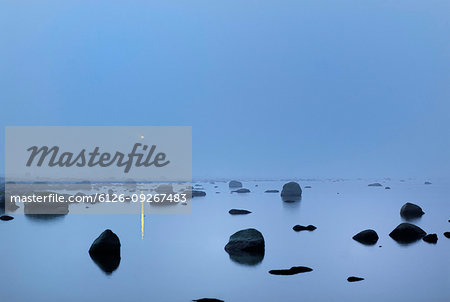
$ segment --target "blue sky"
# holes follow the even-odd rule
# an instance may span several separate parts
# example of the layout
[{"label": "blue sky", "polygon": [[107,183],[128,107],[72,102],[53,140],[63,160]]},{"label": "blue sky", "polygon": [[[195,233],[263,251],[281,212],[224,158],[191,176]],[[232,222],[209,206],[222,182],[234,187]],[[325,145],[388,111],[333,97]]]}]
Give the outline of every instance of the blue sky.
[{"label": "blue sky", "polygon": [[[193,177],[277,178],[282,177],[446,177],[450,168],[450,25],[449,21],[450,2],[445,1],[131,1],[0,1],[0,23],[2,42],[0,49],[0,77],[1,127],[12,125],[191,125],[193,129]],[[4,130],[0,137],[0,147],[4,151]],[[2,155],[0,170],[5,169]]]}]

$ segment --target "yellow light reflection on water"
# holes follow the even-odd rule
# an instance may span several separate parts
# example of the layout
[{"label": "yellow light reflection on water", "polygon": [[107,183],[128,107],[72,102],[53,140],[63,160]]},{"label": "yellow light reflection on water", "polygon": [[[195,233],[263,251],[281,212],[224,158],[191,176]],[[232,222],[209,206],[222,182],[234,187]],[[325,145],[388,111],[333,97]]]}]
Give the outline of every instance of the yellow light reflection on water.
[{"label": "yellow light reflection on water", "polygon": [[144,202],[141,202],[141,239],[145,238],[144,237]]}]

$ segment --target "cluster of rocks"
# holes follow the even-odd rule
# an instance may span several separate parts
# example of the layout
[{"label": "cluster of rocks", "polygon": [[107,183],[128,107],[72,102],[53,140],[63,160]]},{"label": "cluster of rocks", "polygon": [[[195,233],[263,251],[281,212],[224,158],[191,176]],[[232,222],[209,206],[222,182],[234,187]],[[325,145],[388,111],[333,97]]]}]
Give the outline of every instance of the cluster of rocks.
[{"label": "cluster of rocks", "polygon": [[[407,244],[415,242],[422,239],[426,242],[431,243],[437,243],[438,239],[437,234],[427,234],[424,230],[417,226],[411,223],[407,222],[402,222],[388,235],[397,242],[403,244]],[[400,210],[400,214],[403,219],[408,220],[417,219],[425,214],[420,206],[413,204],[408,202],[403,205]],[[377,232],[371,229],[369,229],[360,232],[352,237],[353,239],[363,244],[368,245],[375,245],[379,238]]]}]

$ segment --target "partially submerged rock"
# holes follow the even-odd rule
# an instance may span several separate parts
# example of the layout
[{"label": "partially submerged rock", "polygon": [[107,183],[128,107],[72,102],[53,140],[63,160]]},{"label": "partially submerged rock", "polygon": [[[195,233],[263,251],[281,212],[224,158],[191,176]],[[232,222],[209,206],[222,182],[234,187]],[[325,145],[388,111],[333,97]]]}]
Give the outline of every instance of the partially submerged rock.
[{"label": "partially submerged rock", "polygon": [[312,187],[308,185],[303,188],[305,188],[310,189],[308,188],[312,188]]},{"label": "partially submerged rock", "polygon": [[229,241],[225,247],[225,250],[233,261],[243,264],[254,265],[262,261],[264,257],[265,249],[265,243],[263,235],[256,229],[251,228],[238,231],[231,236],[230,235]]},{"label": "partially submerged rock", "polygon": [[426,232],[419,227],[413,224],[407,223],[402,223],[396,227],[396,228],[388,235],[396,241],[400,243],[411,243],[421,239],[422,238],[426,235]]},{"label": "partially submerged rock", "polygon": [[375,231],[371,229],[367,229],[367,230],[362,231],[352,237],[355,240],[363,244],[368,245],[372,245],[376,244],[379,238],[376,232],[377,231]]},{"label": "partially submerged rock", "polygon": [[410,219],[419,218],[423,215],[425,214],[420,206],[408,202],[403,205],[400,211],[400,214],[402,218],[406,219]]},{"label": "partially submerged rock", "polygon": [[306,230],[308,231],[312,231],[316,229],[316,227],[312,225],[305,226],[299,225],[295,225],[293,228],[293,230],[297,232]]},{"label": "partially submerged rock", "polygon": [[234,180],[233,180],[229,182],[229,188],[240,188],[242,187],[242,183],[238,181]]},{"label": "partially submerged rock", "polygon": [[252,213],[251,211],[240,209],[231,209],[229,212],[229,214],[234,215],[243,215]]},{"label": "partially submerged rock", "polygon": [[425,181],[424,184],[427,185],[431,185],[432,183],[428,181]]},{"label": "partially submerged rock", "polygon": [[301,273],[310,272],[312,271],[312,269],[308,267],[301,266],[298,266],[294,267],[289,268],[291,269],[286,269],[270,270],[269,273],[275,275],[293,275]]},{"label": "partially submerged rock", "polygon": [[203,298],[194,300],[191,301],[198,302],[223,302],[225,301],[213,298]]},{"label": "partially submerged rock", "polygon": [[444,236],[447,238],[450,238],[450,232],[444,232]]},{"label": "partially submerged rock", "polygon": [[350,282],[355,282],[364,280],[364,278],[352,276],[351,276],[347,278],[347,281]]},{"label": "partially submerged rock", "polygon": [[375,187],[380,187],[383,185],[379,183],[370,183],[372,184],[368,184],[368,186]]},{"label": "partially submerged rock", "polygon": [[9,221],[14,219],[14,217],[7,215],[2,215],[4,216],[0,216],[0,220],[5,221]]},{"label": "partially submerged rock", "polygon": [[428,234],[422,238],[422,240],[428,243],[431,243],[436,244],[438,240],[437,234],[433,233],[435,234]]},{"label": "partially submerged rock", "polygon": [[193,194],[190,196],[195,197],[199,197],[206,196],[206,192],[198,190],[192,190],[191,194]]},{"label": "partially submerged rock", "polygon": [[291,182],[284,184],[281,194],[281,196],[288,197],[300,197],[302,194],[302,190],[299,184],[295,182]]},{"label": "partially submerged rock", "polygon": [[388,186],[386,186],[385,189],[392,189]]},{"label": "partially submerged rock", "polygon": [[266,190],[265,193],[279,193],[279,190]]},{"label": "partially submerged rock", "polygon": [[106,273],[109,274],[116,270],[120,263],[120,249],[121,245],[118,236],[114,233],[111,230],[107,229],[93,242],[89,250],[89,253],[94,262]]},{"label": "partially submerged rock", "polygon": [[232,192],[237,193],[250,193],[250,190],[245,188],[243,188],[236,190],[232,191]]}]

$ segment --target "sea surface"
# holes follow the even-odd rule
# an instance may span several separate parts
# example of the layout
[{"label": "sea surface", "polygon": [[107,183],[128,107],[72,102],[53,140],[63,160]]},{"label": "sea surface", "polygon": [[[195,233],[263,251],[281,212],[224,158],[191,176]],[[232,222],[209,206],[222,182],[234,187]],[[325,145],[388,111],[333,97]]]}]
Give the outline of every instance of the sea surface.
[{"label": "sea surface", "polygon": [[[231,193],[226,182],[196,182],[208,195],[193,198],[192,214],[156,215],[147,214],[142,220],[140,213],[123,215],[71,215],[40,217],[16,214],[13,221],[0,221],[0,293],[2,301],[185,301],[207,297],[231,301],[450,301],[450,239],[444,238],[443,233],[450,230],[450,182],[441,180],[430,180],[432,185],[424,185],[424,179],[391,180],[387,179],[355,180],[297,180],[304,190],[301,201],[289,203],[282,201],[279,193],[263,193],[269,189],[281,190],[285,181],[243,181],[244,187],[250,189],[250,193]],[[235,232],[247,228],[257,228],[265,237],[265,255],[261,262],[253,265],[239,263],[232,260],[224,249],[229,237]],[[414,222],[428,233],[437,233],[439,239],[436,245],[420,241],[407,245],[398,244],[387,235],[403,220],[398,212],[406,201],[420,205],[426,214]],[[88,251],[91,244],[106,229],[110,229],[119,236],[121,243],[121,258],[119,267],[111,273],[105,273],[90,257]],[[369,228],[376,230],[380,238],[375,246],[365,246],[353,240],[352,235]],[[290,276],[269,275],[268,270],[288,268],[293,266],[308,266],[314,271]],[[291,229],[296,224],[317,226],[315,231],[296,232]],[[231,208],[251,210],[251,214],[234,216],[227,213]],[[346,282],[349,276],[364,277],[364,281],[352,283]],[[371,182],[380,182],[384,187],[368,187]]]}]

